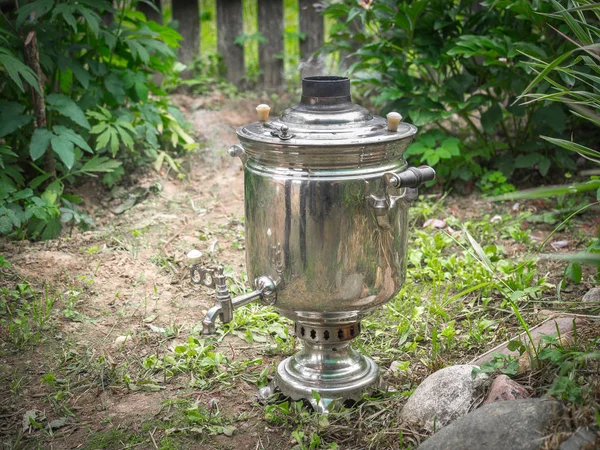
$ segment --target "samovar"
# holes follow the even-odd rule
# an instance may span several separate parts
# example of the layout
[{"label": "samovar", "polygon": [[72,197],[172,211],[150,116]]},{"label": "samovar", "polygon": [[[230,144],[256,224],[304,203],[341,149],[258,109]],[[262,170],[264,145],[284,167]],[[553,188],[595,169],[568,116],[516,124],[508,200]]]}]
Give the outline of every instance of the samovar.
[{"label": "samovar", "polygon": [[375,308],[387,302],[398,293],[405,279],[409,205],[416,198],[420,184],[434,179],[435,173],[431,167],[407,167],[403,154],[417,131],[415,126],[403,122],[400,114],[391,112],[386,119],[374,115],[351,101],[349,78],[323,76],[303,78],[301,102],[284,112],[279,119],[269,120],[269,106],[257,106],[259,120],[236,130],[240,143],[229,148],[229,154],[240,158],[244,166],[246,263],[248,278],[254,281],[254,292],[233,298],[228,289],[222,267],[204,267],[197,249],[189,253],[192,281],[216,289],[216,303],[203,320],[203,334],[215,334],[216,320],[230,322],[236,308],[256,300],[276,308],[280,314],[293,320],[295,336],[302,341],[301,350],[278,365],[273,384],[293,400],[308,399],[319,410],[326,411],[334,400],[357,399],[378,386],[379,370],[374,361],[353,349],[350,344],[361,332],[361,319]]}]

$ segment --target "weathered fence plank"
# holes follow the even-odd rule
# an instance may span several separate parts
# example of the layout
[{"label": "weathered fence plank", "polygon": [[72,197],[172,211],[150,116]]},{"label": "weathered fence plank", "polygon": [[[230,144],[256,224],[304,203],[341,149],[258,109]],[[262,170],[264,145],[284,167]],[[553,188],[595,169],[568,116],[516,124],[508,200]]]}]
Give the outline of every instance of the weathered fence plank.
[{"label": "weathered fence plank", "polygon": [[243,15],[242,0],[217,0],[216,11],[218,51],[222,55],[226,70],[226,80],[232,83],[237,83],[241,80],[245,73],[244,54],[243,46],[234,43],[237,36],[243,34]]},{"label": "weathered fence plank", "polygon": [[270,89],[277,89],[282,87],[284,83],[283,70],[284,66],[283,61],[284,41],[283,37],[284,27],[284,5],[283,0],[258,0],[258,28],[265,39],[265,42],[259,44],[259,66],[262,73],[262,80],[265,88]]},{"label": "weathered fence plank", "polygon": [[324,18],[320,15],[323,8],[322,3],[315,0],[299,0],[299,18],[300,32],[306,35],[305,39],[300,41],[301,75],[306,76],[323,75],[325,69],[324,64],[324,60],[322,56],[314,56],[314,53],[322,47],[324,40]]},{"label": "weathered fence plank", "polygon": [[178,31],[183,38],[179,52],[179,59],[184,63],[189,63],[198,55],[199,51],[200,25],[199,4],[199,0],[173,0],[172,7],[173,20],[176,20],[179,24]]},{"label": "weathered fence plank", "polygon": [[[161,24],[163,23],[162,11],[161,0],[147,0],[147,2],[138,2],[137,9],[141,12],[146,16],[147,20],[151,20]],[[153,4],[156,8],[153,8],[149,3]]]}]

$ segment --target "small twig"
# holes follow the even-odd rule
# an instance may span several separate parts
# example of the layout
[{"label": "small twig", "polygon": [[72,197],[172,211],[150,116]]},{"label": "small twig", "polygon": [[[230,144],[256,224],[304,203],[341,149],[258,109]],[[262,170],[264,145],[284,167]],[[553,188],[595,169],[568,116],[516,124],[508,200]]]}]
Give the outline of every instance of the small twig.
[{"label": "small twig", "polygon": [[167,240],[163,247],[163,251],[165,251],[165,254],[167,248],[175,238],[176,238],[188,227],[189,223],[189,222],[186,216],[184,225],[171,237]]},{"label": "small twig", "polygon": [[117,320],[113,325],[109,331],[105,336],[101,342],[103,344],[110,335],[116,326],[118,322]]},{"label": "small twig", "polygon": [[149,433],[150,436],[154,446],[156,449],[156,450],[160,449],[159,448],[155,440],[153,435],[157,428],[155,427],[153,431]]}]

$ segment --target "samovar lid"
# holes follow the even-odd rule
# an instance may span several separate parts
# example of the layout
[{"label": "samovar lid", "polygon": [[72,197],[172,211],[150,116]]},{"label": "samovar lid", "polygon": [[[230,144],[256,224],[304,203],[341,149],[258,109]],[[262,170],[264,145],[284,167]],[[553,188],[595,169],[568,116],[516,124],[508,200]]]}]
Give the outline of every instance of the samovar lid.
[{"label": "samovar lid", "polygon": [[347,77],[324,76],[302,78],[302,95],[300,103],[286,110],[279,118],[268,121],[268,105],[260,105],[257,109],[262,120],[243,126],[236,131],[241,142],[268,144],[299,147],[298,146],[320,147],[329,146],[360,146],[390,142],[411,137],[418,131],[415,126],[400,121],[402,117],[396,113],[388,115],[389,121],[394,122],[393,129],[397,123],[397,129],[390,132],[388,120],[372,114],[366,109],[352,102],[350,94],[350,81]]}]

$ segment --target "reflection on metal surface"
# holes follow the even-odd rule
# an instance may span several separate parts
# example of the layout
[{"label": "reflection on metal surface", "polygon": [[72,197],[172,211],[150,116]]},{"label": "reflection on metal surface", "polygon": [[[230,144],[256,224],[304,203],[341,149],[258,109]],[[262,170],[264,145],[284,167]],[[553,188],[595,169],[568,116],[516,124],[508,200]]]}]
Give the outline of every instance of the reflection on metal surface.
[{"label": "reflection on metal surface", "polygon": [[[419,185],[434,178],[435,172],[430,167],[408,168],[402,155],[417,130],[392,114],[392,119],[398,122],[389,127],[386,119],[372,115],[365,109],[351,102],[349,79],[337,77],[314,77],[303,80],[303,94],[301,103],[285,111],[279,119],[252,123],[237,130],[241,145],[232,146],[229,154],[241,157],[244,164],[245,190],[246,261],[249,279],[257,278],[253,293],[233,299],[219,286],[222,281],[218,272],[213,276],[218,302],[204,321],[206,333],[214,333],[216,316],[229,321],[235,306],[259,298],[265,303],[273,304],[281,314],[295,321],[296,336],[303,342],[302,350],[279,365],[274,383],[285,394],[295,399],[304,398],[311,400],[317,409],[327,410],[335,400],[355,399],[378,386],[379,370],[375,362],[350,348],[350,343],[360,332],[360,319],[396,295],[405,281],[408,207],[417,196]],[[202,272],[191,271],[196,281],[203,280]],[[312,391],[318,391],[321,401],[314,400]]]}]

